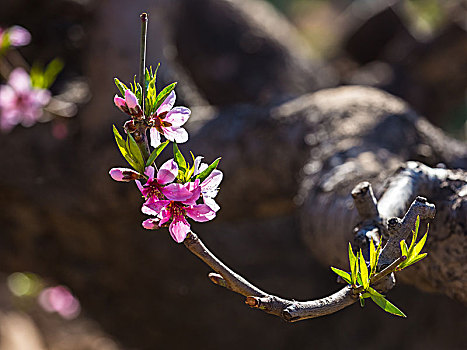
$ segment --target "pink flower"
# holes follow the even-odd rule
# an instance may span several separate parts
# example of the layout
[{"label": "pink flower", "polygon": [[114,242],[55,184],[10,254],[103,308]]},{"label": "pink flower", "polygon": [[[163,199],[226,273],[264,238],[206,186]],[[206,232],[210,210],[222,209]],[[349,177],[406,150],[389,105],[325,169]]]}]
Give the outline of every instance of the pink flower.
[{"label": "pink flower", "polygon": [[205,222],[214,219],[217,213],[206,204],[195,204],[200,197],[201,193],[201,187],[198,179],[197,181],[187,183],[182,186],[192,194],[188,199],[183,196],[174,196],[168,200],[160,199],[150,203],[146,202],[142,209],[143,213],[156,216],[156,218],[148,219],[143,222],[143,227],[150,229],[155,229],[167,224],[171,220],[169,227],[169,231],[173,239],[178,243],[183,242],[190,230],[190,225],[186,219],[185,216],[199,222]]},{"label": "pink flower", "polygon": [[0,28],[0,48],[10,45],[16,47],[23,46],[29,44],[31,37],[30,33],[24,28],[20,26],[14,26],[6,29]]},{"label": "pink flower", "polygon": [[122,98],[117,95],[114,96],[114,102],[117,107],[124,112],[130,115],[131,116],[141,117],[142,115],[142,110],[137,98],[134,93],[127,89],[125,92],[125,99]]},{"label": "pink flower", "polygon": [[151,166],[146,168],[145,173],[148,177],[146,184],[142,185],[140,181],[136,180],[137,185],[146,200],[145,204],[154,203],[158,201],[167,199],[172,200],[189,200],[194,194],[184,185],[176,183],[172,183],[176,178],[178,174],[178,166],[175,161],[172,159],[165,162],[160,168],[155,177],[155,169]]},{"label": "pink flower", "polygon": [[156,147],[161,143],[160,134],[164,135],[165,138],[173,142],[182,143],[186,142],[188,139],[188,134],[186,130],[181,127],[189,118],[191,113],[190,109],[183,107],[177,107],[173,108],[176,98],[175,92],[173,90],[159,107],[156,112],[151,116],[150,120],[151,126],[150,130],[151,146]]},{"label": "pink flower", "polygon": [[10,74],[8,84],[0,86],[0,129],[7,131],[11,130],[14,126],[20,123],[24,126],[29,127],[36,123],[43,113],[42,108],[49,103],[51,95],[49,91],[44,89],[37,89],[32,87],[29,75],[21,68],[15,68]]}]

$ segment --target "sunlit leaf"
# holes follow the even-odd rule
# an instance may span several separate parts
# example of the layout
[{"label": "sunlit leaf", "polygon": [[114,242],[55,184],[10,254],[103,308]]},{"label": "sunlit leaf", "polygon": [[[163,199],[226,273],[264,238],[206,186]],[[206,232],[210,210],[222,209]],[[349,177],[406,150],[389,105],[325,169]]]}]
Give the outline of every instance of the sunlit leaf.
[{"label": "sunlit leaf", "polygon": [[394,305],[388,301],[388,300],[381,296],[370,294],[371,299],[380,307],[385,311],[392,314],[403,317],[407,316],[399,309]]},{"label": "sunlit leaf", "polygon": [[133,159],[130,153],[127,149],[126,143],[125,141],[119,133],[114,124],[113,126],[113,131],[117,145],[120,151],[123,156],[127,161],[134,169],[138,169],[138,165]]},{"label": "sunlit leaf", "polygon": [[200,182],[203,182],[212,172],[214,170],[217,168],[219,161],[220,163],[221,158],[219,157],[212,163],[202,172],[195,177],[195,179],[200,179]]},{"label": "sunlit leaf", "polygon": [[351,278],[350,274],[342,270],[338,269],[334,267],[331,267],[331,270],[343,279],[348,283],[351,284]]},{"label": "sunlit leaf", "polygon": [[132,135],[129,132],[128,135],[126,143],[127,150],[130,154],[130,155],[136,164],[137,165],[135,169],[141,173],[145,172],[144,171],[144,166],[145,164],[141,151]]},{"label": "sunlit leaf", "polygon": [[146,166],[148,166],[152,165],[155,160],[167,145],[168,145],[169,141],[170,140],[167,140],[155,148],[149,157],[146,163]]},{"label": "sunlit leaf", "polygon": [[360,272],[362,283],[363,286],[365,290],[369,287],[369,278],[367,265],[361,250],[360,251]]},{"label": "sunlit leaf", "polygon": [[352,285],[354,285],[355,287],[357,280],[357,271],[358,273],[357,264],[357,260],[354,253],[353,252],[352,247],[350,242],[349,241],[348,251],[350,268],[351,270],[351,277]]},{"label": "sunlit leaf", "polygon": [[177,164],[179,168],[179,177],[180,175],[183,179],[186,172],[187,165],[185,159],[183,155],[180,151],[176,143],[174,141],[173,145],[173,149],[174,159]]},{"label": "sunlit leaf", "polygon": [[415,257],[411,260],[407,262],[408,263],[404,265],[403,268],[405,268],[421,260],[428,255],[426,254],[428,253],[424,253],[422,254],[421,254]]},{"label": "sunlit leaf", "polygon": [[376,269],[376,251],[373,239],[371,239],[370,242],[370,277],[372,276]]},{"label": "sunlit leaf", "polygon": [[125,91],[128,90],[127,86],[121,82],[118,78],[114,78],[114,81],[122,96],[124,97],[125,95]]},{"label": "sunlit leaf", "polygon": [[401,250],[401,254],[407,257],[408,257],[408,248],[406,243],[405,240],[402,240],[400,243]]}]

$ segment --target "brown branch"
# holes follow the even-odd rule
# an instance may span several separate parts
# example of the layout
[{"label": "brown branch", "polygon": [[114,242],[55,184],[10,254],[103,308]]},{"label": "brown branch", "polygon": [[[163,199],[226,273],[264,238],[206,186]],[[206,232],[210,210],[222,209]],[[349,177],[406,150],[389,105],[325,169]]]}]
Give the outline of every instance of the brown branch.
[{"label": "brown branch", "polygon": [[209,277],[211,281],[232,291],[247,297],[245,303],[250,306],[280,317],[286,321],[292,322],[326,315],[336,312],[354,303],[356,299],[351,287],[347,286],[335,293],[327,297],[312,301],[307,301],[303,302],[283,299],[277,296],[268,294],[255,286],[233,271],[212,253],[206,247],[200,239],[195,233],[190,232],[184,241],[184,245],[194,254],[215,271],[215,273],[210,273]]}]

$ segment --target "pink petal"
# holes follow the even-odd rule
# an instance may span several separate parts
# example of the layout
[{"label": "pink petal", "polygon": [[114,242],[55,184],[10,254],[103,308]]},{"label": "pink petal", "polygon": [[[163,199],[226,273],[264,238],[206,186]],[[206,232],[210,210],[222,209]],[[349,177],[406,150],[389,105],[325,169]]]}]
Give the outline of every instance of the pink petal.
[{"label": "pink petal", "polygon": [[204,197],[203,195],[203,200],[206,205],[209,206],[212,210],[216,212],[220,210],[220,207],[212,197]]},{"label": "pink petal", "polygon": [[179,216],[173,220],[169,227],[169,231],[173,239],[178,243],[179,243],[183,242],[190,230],[190,226],[189,224],[183,216]]},{"label": "pink petal", "polygon": [[176,97],[176,95],[174,91],[172,91],[169,95],[159,107],[156,112],[158,115],[164,113],[162,112],[167,112],[171,110],[175,103]]},{"label": "pink petal", "polygon": [[161,191],[166,197],[168,199],[174,201],[184,201],[193,196],[193,193],[186,189],[185,186],[177,183],[172,183],[162,188]]},{"label": "pink petal", "polygon": [[135,94],[128,89],[125,92],[125,100],[128,107],[128,108],[133,109],[134,109],[139,105],[136,97]]},{"label": "pink petal", "polygon": [[141,210],[144,214],[156,216],[166,207],[170,204],[170,201],[166,200],[160,200],[148,199],[143,205]]},{"label": "pink petal", "polygon": [[154,128],[150,128],[150,140],[151,146],[155,148],[159,146],[161,143],[161,139],[159,131],[157,131],[157,129],[153,127]]},{"label": "pink petal", "polygon": [[201,188],[202,187],[198,186],[191,190],[192,196],[181,202],[184,204],[189,205],[195,205],[201,194]]},{"label": "pink petal", "polygon": [[186,142],[188,139],[188,134],[186,130],[182,128],[178,127],[163,127],[164,135],[167,139],[173,142],[182,143]]},{"label": "pink petal", "polygon": [[220,170],[214,169],[211,173],[201,184],[202,191],[205,192],[215,190],[218,188],[223,178],[223,174]]},{"label": "pink petal", "polygon": [[112,178],[113,179],[117,181],[128,182],[140,178],[141,176],[139,173],[133,170],[125,168],[112,168],[109,172],[109,173]]},{"label": "pink petal", "polygon": [[187,121],[191,114],[191,110],[185,107],[176,107],[171,110],[168,113],[164,119],[165,122],[169,122],[170,123],[175,127],[179,127],[183,125]]},{"label": "pink petal", "polygon": [[216,214],[217,213],[208,206],[209,205],[204,204],[200,204],[198,205],[194,205],[190,207],[185,209],[186,213],[187,216],[198,222],[204,222],[209,221],[215,218]]},{"label": "pink petal", "polygon": [[165,224],[171,217],[172,215],[170,211],[166,209],[163,209],[159,215],[161,219],[160,218],[159,226],[161,226]]},{"label": "pink petal", "polygon": [[26,93],[30,91],[31,87],[30,78],[29,76],[23,68],[16,68],[10,73],[8,81],[8,84],[13,87],[13,89],[17,92],[22,93]]},{"label": "pink petal", "polygon": [[201,171],[200,170],[200,166],[201,162],[204,157],[200,156],[197,156],[194,161],[194,175],[198,175]]},{"label": "pink petal", "polygon": [[135,181],[138,188],[143,195],[144,186],[143,188],[143,186],[139,180],[137,180]]},{"label": "pink petal", "polygon": [[142,222],[142,226],[146,229],[148,229],[152,230],[157,229],[160,227],[159,224],[159,219],[155,218],[157,219],[151,218],[153,219],[148,219]]},{"label": "pink petal", "polygon": [[150,180],[151,179],[154,179],[155,169],[154,167],[150,166],[148,167],[146,167],[145,170],[144,174],[148,176]]},{"label": "pink petal", "polygon": [[176,162],[172,159],[167,161],[166,161],[161,167],[157,174],[157,182],[162,185],[164,185],[170,183],[174,181],[178,174],[178,166]]}]

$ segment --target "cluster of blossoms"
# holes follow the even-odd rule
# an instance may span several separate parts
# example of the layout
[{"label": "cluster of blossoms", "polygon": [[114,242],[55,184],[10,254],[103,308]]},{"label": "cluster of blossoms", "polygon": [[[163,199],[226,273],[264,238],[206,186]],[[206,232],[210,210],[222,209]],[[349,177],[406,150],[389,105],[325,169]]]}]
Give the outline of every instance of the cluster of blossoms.
[{"label": "cluster of blossoms", "polygon": [[43,107],[49,103],[52,94],[46,89],[32,87],[30,76],[23,68],[16,68],[10,73],[8,81],[6,85],[0,85],[0,129],[6,132],[10,131],[15,125],[21,124],[26,127],[34,125],[43,114]]},{"label": "cluster of blossoms", "polygon": [[[182,127],[190,116],[191,110],[185,107],[174,107],[176,96],[174,91],[175,83],[170,85],[157,94],[155,87],[155,74],[147,70],[146,77],[146,84],[148,88],[148,94],[145,99],[145,108],[143,112],[141,87],[136,83],[129,89],[116,78],[116,84],[124,97],[114,96],[114,103],[122,111],[132,118],[125,123],[124,128],[127,134],[127,141],[123,139],[114,127],[114,132],[118,146],[123,155],[134,169],[122,168],[112,168],[109,173],[114,180],[128,182],[134,180],[144,199],[141,211],[152,217],[143,221],[142,226],[147,229],[157,229],[161,227],[168,227],[172,238],[179,243],[183,242],[190,230],[190,225],[186,218],[199,222],[204,222],[212,220],[220,208],[214,199],[218,192],[218,188],[223,177],[222,172],[216,168],[220,159],[215,160],[211,165],[202,163],[203,156],[193,157],[193,165],[189,165],[178,148],[177,143],[185,143],[188,139],[188,132]],[[154,164],[155,159],[170,141],[174,142],[174,158],[167,161],[158,168]],[[150,143],[154,150],[151,154],[145,157],[140,149],[149,145],[139,145],[135,140],[137,133],[142,141],[146,139],[141,134],[145,135],[149,128]],[[165,142],[161,143],[161,137],[166,138]]]},{"label": "cluster of blossoms", "polygon": [[[60,60],[55,59],[51,61],[43,71],[38,67],[33,65],[30,74],[20,67],[14,69],[3,77],[7,79],[6,84],[0,85],[0,131],[8,132],[17,125],[20,124],[26,127],[30,127],[40,120],[43,115],[43,108],[48,105],[51,99],[51,94],[48,89],[55,80],[63,65]],[[9,28],[0,28],[0,59],[4,59],[3,55],[9,48],[27,45],[31,40],[31,35],[25,28],[18,26],[14,26]]]}]

